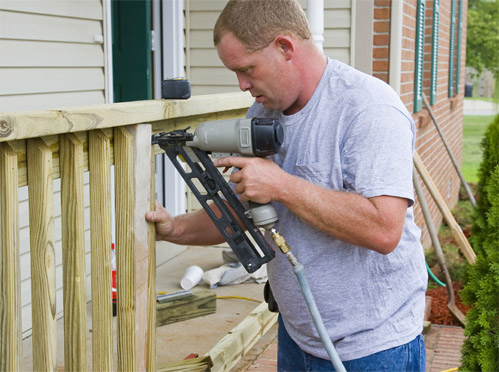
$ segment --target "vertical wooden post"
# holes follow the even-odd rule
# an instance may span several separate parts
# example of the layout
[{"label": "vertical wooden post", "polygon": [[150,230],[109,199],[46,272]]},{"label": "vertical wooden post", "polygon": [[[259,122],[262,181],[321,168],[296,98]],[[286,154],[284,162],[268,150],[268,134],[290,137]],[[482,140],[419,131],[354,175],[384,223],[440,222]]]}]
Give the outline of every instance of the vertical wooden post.
[{"label": "vertical wooden post", "polygon": [[147,365],[146,358],[147,340],[153,333],[147,329],[152,325],[148,320],[148,314],[153,306],[149,303],[156,300],[151,296],[149,275],[154,275],[154,270],[149,269],[150,262],[149,241],[148,237],[149,227],[145,219],[145,212],[150,209],[151,155],[151,126],[147,124],[141,124],[122,128],[115,128],[114,135],[115,142],[116,218],[116,232],[118,325],[118,368],[122,371],[145,371]]},{"label": "vertical wooden post", "polygon": [[22,371],[22,330],[21,315],[20,282],[19,245],[18,222],[19,215],[18,206],[18,164],[17,155],[8,143],[0,143],[0,371]]},{"label": "vertical wooden post", "polygon": [[88,370],[87,364],[86,305],[85,245],[84,233],[85,229],[84,212],[83,145],[74,134],[60,135],[61,200],[63,271],[64,325],[64,355],[66,371],[84,371]]},{"label": "vertical wooden post", "polygon": [[[148,285],[149,293],[148,326],[147,344],[146,353],[146,367],[147,371],[156,371],[156,300],[155,302],[156,294],[156,233],[155,224],[149,224],[149,229],[148,233],[149,239],[149,281]],[[154,151],[151,151],[150,190],[150,210],[155,210],[155,156]]]},{"label": "vertical wooden post", "polygon": [[56,295],[54,237],[53,197],[52,153],[49,147],[39,138],[27,140],[28,191],[29,195],[29,214],[31,261],[32,309],[33,371],[52,371],[56,369],[56,353],[57,349],[56,328]]},{"label": "vertical wooden post", "polygon": [[101,130],[94,130],[89,132],[89,150],[90,190],[90,218],[91,234],[92,310],[92,349],[93,371],[111,372],[113,368],[112,319],[112,281],[111,258],[111,201],[110,168],[111,164],[110,155],[110,141]]}]

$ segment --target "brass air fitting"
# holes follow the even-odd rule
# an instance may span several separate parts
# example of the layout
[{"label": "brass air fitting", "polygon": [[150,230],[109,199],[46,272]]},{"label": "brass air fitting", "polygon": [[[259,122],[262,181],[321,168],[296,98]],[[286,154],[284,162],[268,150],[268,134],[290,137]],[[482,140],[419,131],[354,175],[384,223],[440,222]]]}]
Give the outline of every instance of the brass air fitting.
[{"label": "brass air fitting", "polygon": [[279,232],[274,229],[271,230],[272,236],[272,237],[276,245],[280,248],[281,252],[285,254],[289,252],[290,250],[290,248],[283,236],[282,236],[280,232]]}]

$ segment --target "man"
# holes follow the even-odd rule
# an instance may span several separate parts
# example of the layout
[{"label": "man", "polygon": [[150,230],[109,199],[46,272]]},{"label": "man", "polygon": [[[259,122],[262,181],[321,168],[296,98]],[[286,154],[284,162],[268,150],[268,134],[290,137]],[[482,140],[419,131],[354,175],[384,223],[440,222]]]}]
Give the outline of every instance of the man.
[{"label": "man", "polygon": [[[216,160],[216,166],[240,168],[229,176],[242,200],[263,203],[272,202],[278,212],[279,222],[276,227],[286,239],[294,253],[304,266],[309,283],[329,334],[347,370],[425,371],[425,346],[421,335],[427,278],[419,230],[413,219],[412,159],[415,133],[413,120],[393,90],[383,82],[326,57],[313,43],[304,12],[296,0],[230,0],[217,21],[214,32],[214,41],[220,58],[226,67],[236,73],[241,90],[250,92],[256,101],[247,113],[249,117],[277,117],[284,126],[285,140],[280,152],[270,159],[248,158],[226,158]],[[278,371],[329,371],[333,369],[309,314],[291,267],[283,255],[278,254],[268,265],[270,285],[279,307]],[[172,218],[159,205],[157,212],[147,212],[146,220],[156,223],[158,238],[181,244],[215,244],[223,240],[204,211]]]}]

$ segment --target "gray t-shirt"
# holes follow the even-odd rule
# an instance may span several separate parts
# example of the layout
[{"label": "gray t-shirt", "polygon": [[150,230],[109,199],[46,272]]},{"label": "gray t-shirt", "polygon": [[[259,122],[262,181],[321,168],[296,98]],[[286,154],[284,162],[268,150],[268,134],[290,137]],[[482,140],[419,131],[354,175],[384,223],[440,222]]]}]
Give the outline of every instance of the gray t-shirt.
[{"label": "gray t-shirt", "polygon": [[[330,59],[319,85],[307,105],[298,113],[288,116],[278,112],[266,110],[259,104],[254,104],[248,112],[248,117],[277,117],[284,126],[285,140],[281,150],[272,159],[285,171],[328,189],[359,194],[368,198],[383,195],[407,198],[408,206],[403,234],[400,243],[392,253],[383,255],[371,250],[342,242],[316,229],[296,216],[279,203],[273,203],[280,217],[276,227],[284,236],[298,260],[302,263],[317,305],[330,336],[342,360],[352,360],[410,342],[422,331],[427,279],[423,249],[420,243],[420,230],[414,222],[412,205],[414,201],[412,175],[415,129],[413,120],[395,92],[385,83],[335,60]],[[329,359],[309,314],[297,280],[287,259],[276,249],[276,258],[268,264],[269,280],[288,332],[301,349],[313,355]]]}]

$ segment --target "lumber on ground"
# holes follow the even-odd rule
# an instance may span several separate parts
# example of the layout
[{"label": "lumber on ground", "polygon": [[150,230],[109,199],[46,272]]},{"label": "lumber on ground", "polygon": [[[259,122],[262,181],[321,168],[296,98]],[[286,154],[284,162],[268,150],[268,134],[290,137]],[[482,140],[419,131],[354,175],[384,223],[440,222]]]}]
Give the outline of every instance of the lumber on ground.
[{"label": "lumber on ground", "polygon": [[216,312],[216,293],[209,291],[199,291],[188,297],[181,298],[163,303],[156,303],[156,325],[157,327],[197,317],[212,314]]},{"label": "lumber on ground", "polygon": [[277,321],[277,313],[269,312],[267,303],[262,302],[238,325],[233,329],[206,354],[211,357],[213,364],[211,371],[216,372],[222,371],[229,372],[234,366],[254,345]]},{"label": "lumber on ground", "polygon": [[158,366],[157,372],[207,372],[211,371],[213,364],[209,356],[203,356],[201,357],[166,363]]}]

